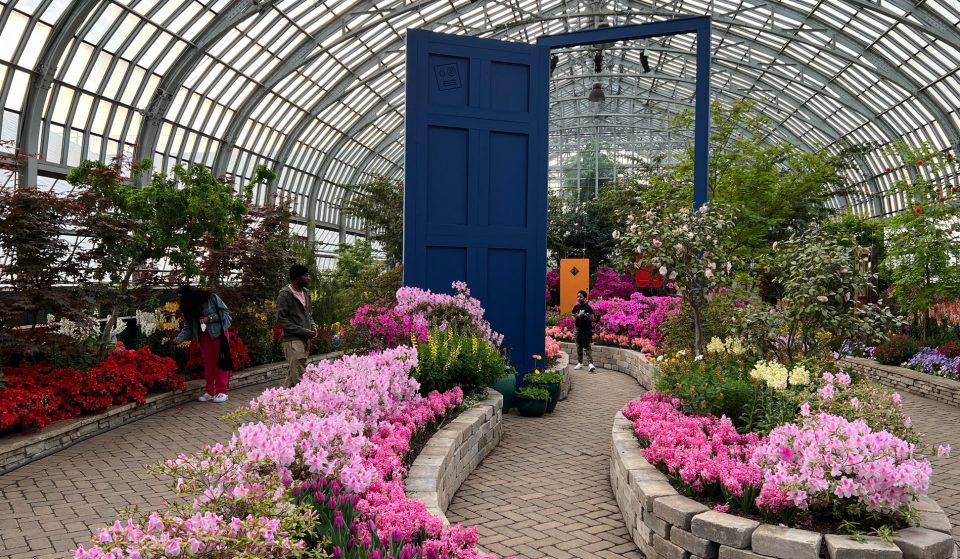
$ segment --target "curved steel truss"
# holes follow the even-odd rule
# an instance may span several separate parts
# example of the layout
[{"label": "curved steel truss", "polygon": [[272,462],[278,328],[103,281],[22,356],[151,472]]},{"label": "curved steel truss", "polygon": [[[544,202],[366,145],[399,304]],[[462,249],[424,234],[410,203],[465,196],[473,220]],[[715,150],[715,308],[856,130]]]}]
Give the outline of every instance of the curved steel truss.
[{"label": "curved steel truss", "polygon": [[[944,150],[960,148],[960,5],[954,0],[670,0],[419,0],[162,0],[0,0],[0,105],[0,139],[13,140],[27,152],[45,154],[42,161],[31,161],[22,172],[28,184],[63,186],[57,179],[83,158],[106,159],[119,153],[155,159],[155,168],[165,170],[180,162],[199,162],[244,181],[259,163],[272,167],[279,177],[274,190],[255,193],[260,202],[275,194],[291,197],[302,223],[312,222],[340,239],[363,233],[363,225],[339,214],[352,192],[348,186],[376,175],[401,177],[403,160],[404,30],[412,27],[528,43],[545,34],[706,14],[714,17],[712,95],[719,100],[752,99],[773,124],[770,137],[813,150],[877,143],[847,175],[855,194],[833,202],[866,215],[884,215],[902,210],[902,200],[887,189],[904,173],[884,147],[899,139]],[[693,93],[694,38],[682,35],[630,45],[609,45],[600,63],[591,48],[560,50],[552,81],[552,165],[558,174],[564,162],[594,136],[614,153],[637,157],[679,149],[687,139],[683,130],[671,130],[668,119],[691,105]],[[600,82],[607,96],[601,105],[587,99],[592,83]]]}]

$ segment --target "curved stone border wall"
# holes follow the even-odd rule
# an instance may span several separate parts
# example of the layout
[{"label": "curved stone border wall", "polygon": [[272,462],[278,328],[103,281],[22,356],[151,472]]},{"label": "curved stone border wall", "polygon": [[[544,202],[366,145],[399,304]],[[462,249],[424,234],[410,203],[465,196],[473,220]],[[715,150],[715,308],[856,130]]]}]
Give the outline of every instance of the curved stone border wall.
[{"label": "curved stone border wall", "polygon": [[949,379],[923,373],[906,368],[881,364],[873,360],[862,358],[846,357],[839,360],[844,364],[849,365],[867,377],[886,386],[952,405],[960,406],[960,382]]},{"label": "curved stone border wall", "polygon": [[566,351],[561,351],[556,365],[551,368],[551,370],[555,370],[563,374],[563,379],[561,382],[561,388],[559,400],[563,400],[567,398],[569,393],[572,388],[573,377],[568,369],[569,365],[569,355]]},{"label": "curved stone border wall", "polygon": [[[67,420],[58,421],[36,432],[12,435],[0,439],[0,475],[26,464],[59,451],[81,441],[172,407],[194,400],[200,396],[205,386],[205,380],[187,381],[185,392],[167,392],[147,395],[144,404],[132,403],[113,407],[100,414],[83,416]],[[279,380],[285,378],[288,370],[286,363],[273,363],[245,369],[233,375],[230,380],[230,390]],[[342,352],[335,352],[310,358],[310,362],[339,357]]]},{"label": "curved stone border wall", "polygon": [[925,496],[915,504],[921,514],[919,526],[897,531],[892,544],[869,536],[864,544],[853,540],[848,536],[832,535],[766,524],[734,515],[714,511],[694,500],[681,495],[669,484],[667,477],[644,459],[630,421],[618,412],[614,419],[612,431],[611,484],[627,528],[634,541],[648,559],[757,559],[761,558],[794,559],[818,559],[825,543],[827,556],[831,559],[949,559],[954,557],[955,547],[948,518],[934,500]]},{"label": "curved stone border wall", "polygon": [[[591,349],[596,367],[617,371],[632,376],[644,388],[648,390],[653,389],[656,379],[657,367],[646,360],[644,354],[636,351],[610,346],[603,346],[594,344]],[[576,354],[576,344],[569,342],[560,342],[562,349],[572,356]]]},{"label": "curved stone border wall", "polygon": [[440,518],[444,524],[449,524],[445,512],[451,499],[465,479],[501,440],[503,396],[493,389],[488,389],[488,397],[476,406],[465,411],[433,435],[423,448],[411,467],[405,480],[405,492],[408,498],[415,499],[425,504],[428,510]]}]

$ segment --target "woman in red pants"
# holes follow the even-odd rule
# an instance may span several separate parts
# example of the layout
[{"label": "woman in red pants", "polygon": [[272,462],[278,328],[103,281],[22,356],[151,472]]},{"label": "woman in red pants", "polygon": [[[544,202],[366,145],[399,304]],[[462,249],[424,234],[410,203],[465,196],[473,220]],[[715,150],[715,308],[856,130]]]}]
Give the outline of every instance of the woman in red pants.
[{"label": "woman in red pants", "polygon": [[220,336],[224,335],[229,342],[228,329],[232,323],[229,310],[220,297],[210,291],[184,285],[178,290],[180,310],[184,318],[184,326],[175,341],[178,344],[190,338],[198,342],[204,366],[204,376],[206,380],[206,391],[198,400],[205,402],[210,401],[221,403],[228,400],[228,383],[231,372],[218,367],[218,358],[220,351]]}]

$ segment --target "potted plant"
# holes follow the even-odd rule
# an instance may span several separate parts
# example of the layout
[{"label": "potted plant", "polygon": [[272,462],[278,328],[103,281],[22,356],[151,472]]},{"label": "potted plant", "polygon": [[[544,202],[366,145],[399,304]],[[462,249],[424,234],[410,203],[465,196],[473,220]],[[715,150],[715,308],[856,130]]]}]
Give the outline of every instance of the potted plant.
[{"label": "potted plant", "polygon": [[490,387],[503,395],[503,412],[508,413],[511,407],[515,406],[514,397],[517,385],[516,373],[516,369],[509,365],[509,360],[506,354],[506,348],[502,348],[501,351],[506,363],[505,368],[505,374],[497,379]]},{"label": "potted plant", "polygon": [[527,417],[542,417],[546,411],[549,399],[549,393],[545,388],[529,385],[517,391],[514,398],[516,407],[521,415]]},{"label": "potted plant", "polygon": [[546,371],[542,373],[536,368],[533,373],[527,376],[525,380],[528,385],[535,386],[546,389],[549,394],[549,400],[546,412],[550,413],[554,411],[560,396],[561,387],[561,383],[563,379],[563,374],[557,371]]}]

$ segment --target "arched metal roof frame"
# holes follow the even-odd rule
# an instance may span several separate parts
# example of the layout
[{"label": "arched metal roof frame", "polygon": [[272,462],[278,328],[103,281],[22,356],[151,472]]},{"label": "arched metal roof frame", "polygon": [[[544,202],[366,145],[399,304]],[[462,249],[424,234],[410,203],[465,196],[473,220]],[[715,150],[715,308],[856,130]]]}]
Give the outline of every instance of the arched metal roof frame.
[{"label": "arched metal roof frame", "polygon": [[[246,91],[233,91],[234,102],[202,92],[201,102],[223,102],[222,111],[201,110],[192,99],[172,108],[175,86],[190,99],[202,80],[187,78],[236,44],[225,39],[253,14],[289,11],[285,0],[170,0],[192,8],[185,16],[202,31],[192,33],[171,31],[179,49],[176,63],[156,54],[140,66],[152,44],[176,17],[160,11],[170,4],[127,0],[82,0],[71,3],[54,20],[47,16],[58,9],[51,0],[33,0],[34,11],[20,10],[31,20],[11,56],[0,56],[0,103],[19,120],[18,142],[27,151],[59,152],[61,163],[34,163],[26,167],[27,177],[44,171],[62,171],[73,156],[127,146],[133,128],[141,139],[157,138],[155,149],[137,140],[139,152],[180,160],[198,160],[240,175],[259,159],[286,173],[293,152],[310,165],[309,176],[297,180],[298,204],[307,216],[316,215],[320,200],[339,206],[345,201],[342,186],[373,170],[396,175],[402,163],[399,90],[403,26],[413,24],[438,30],[529,41],[540,34],[584,26],[602,18],[615,24],[714,11],[716,62],[729,70],[726,83],[739,85],[747,96],[778,87],[789,94],[763,110],[780,123],[778,132],[806,140],[808,127],[835,147],[870,140],[930,141],[938,148],[960,145],[960,117],[952,106],[954,84],[960,84],[960,35],[956,28],[960,12],[950,4],[932,0],[916,6],[908,0],[825,2],[800,1],[793,4],[763,0],[755,3],[677,0],[675,14],[636,0],[589,2],[515,0],[512,4],[450,0],[420,3],[355,1],[346,4],[324,27],[298,29],[300,41],[278,50],[275,61],[253,70],[237,62],[238,69],[220,67],[203,77],[244,86]],[[331,90],[319,74],[298,82],[282,75],[278,68],[308,69],[308,63],[298,63],[299,56],[316,59],[339,45],[357,44],[367,30],[384,29],[387,37],[364,43],[343,59],[339,93]],[[878,171],[894,165],[892,157],[878,151],[864,156],[851,176],[859,180],[865,195],[875,199],[895,179]],[[92,71],[107,40],[92,40],[78,69],[66,69],[90,28],[101,27],[98,35],[116,43],[107,66]],[[315,116],[284,97],[269,103],[271,89],[296,82],[301,102],[311,92],[321,91]],[[309,13],[316,22],[333,11],[322,1],[320,7],[306,8],[285,20],[265,18],[263,25],[286,29],[300,25],[299,14]],[[126,79],[139,69],[160,82],[140,78],[123,97],[112,89],[116,73]],[[5,103],[15,79],[30,73],[21,108]],[[352,88],[352,84],[365,84],[382,68],[392,72],[379,92]],[[130,17],[117,17],[105,24],[96,18],[103,5],[139,20],[128,30]],[[731,43],[742,45],[729,52],[766,55],[766,64],[725,56]],[[0,29],[20,2],[0,0]],[[41,18],[48,28],[42,49],[30,34]],[[326,153],[299,147],[307,134],[323,143]],[[64,87],[72,92],[68,108],[52,105]],[[832,60],[822,71],[805,59],[811,54]],[[17,65],[31,49],[39,51],[35,64]],[[69,115],[62,125],[50,123],[55,110]],[[323,226],[340,224],[328,207]],[[683,51],[684,41],[679,37],[663,44]],[[166,131],[157,121],[158,114],[171,125]],[[911,65],[897,63],[898,58],[914,57]],[[80,74],[71,81],[63,79],[69,71]],[[792,73],[779,63],[797,64]],[[674,81],[673,94],[684,89]],[[884,199],[885,214],[893,206]],[[100,137],[89,131],[100,126]],[[237,130],[236,138],[223,130]],[[316,40],[322,33],[331,41]],[[257,120],[271,121],[265,128]]]}]

